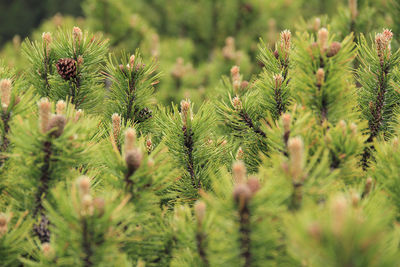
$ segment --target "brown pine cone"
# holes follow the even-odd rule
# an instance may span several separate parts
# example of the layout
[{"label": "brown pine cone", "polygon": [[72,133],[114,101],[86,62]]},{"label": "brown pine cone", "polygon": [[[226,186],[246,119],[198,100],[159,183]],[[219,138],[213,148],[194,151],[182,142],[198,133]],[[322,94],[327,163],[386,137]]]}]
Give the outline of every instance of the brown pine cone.
[{"label": "brown pine cone", "polygon": [[60,58],[56,64],[57,71],[64,80],[69,80],[76,77],[76,62],[74,59],[70,58]]},{"label": "brown pine cone", "polygon": [[49,221],[45,215],[42,215],[40,219],[40,220],[39,224],[34,224],[34,229],[33,229],[35,233],[43,245],[44,242],[45,243],[49,243],[50,241],[50,233],[49,226],[50,222]]}]

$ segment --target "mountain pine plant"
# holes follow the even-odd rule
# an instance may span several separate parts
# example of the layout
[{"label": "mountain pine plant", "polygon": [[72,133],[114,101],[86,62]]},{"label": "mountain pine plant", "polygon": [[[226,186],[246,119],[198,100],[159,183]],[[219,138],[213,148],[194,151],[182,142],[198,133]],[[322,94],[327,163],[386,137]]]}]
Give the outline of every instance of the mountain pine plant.
[{"label": "mountain pine plant", "polygon": [[115,196],[108,194],[104,197],[100,196],[95,196],[91,189],[91,182],[88,177],[82,176],[67,189],[59,187],[53,189],[53,194],[58,196],[54,204],[45,203],[49,218],[51,221],[50,230],[53,234],[52,238],[46,242],[41,244],[41,247],[35,256],[37,261],[24,260],[27,266],[107,266],[111,262],[117,266],[130,266],[127,256],[120,250],[121,242],[125,235],[122,233],[129,233],[130,229],[127,223],[132,219],[133,214],[125,211],[128,198],[126,198],[121,201]]},{"label": "mountain pine plant", "polygon": [[[132,7],[128,1],[91,0],[84,3],[87,17],[76,23],[93,28],[86,32],[77,27],[54,29],[63,25],[60,15],[40,27],[44,34],[33,34],[39,41],[25,41],[22,46],[23,57],[16,70],[0,65],[0,266],[246,266],[399,266],[400,161],[398,120],[400,99],[399,52],[390,29],[376,34],[371,29],[391,25],[395,11],[385,12],[387,1],[376,3],[369,1],[274,1],[172,1],[167,5],[161,1],[139,1]],[[303,21],[289,15],[303,13],[304,6],[316,5],[330,16],[305,12]],[[259,36],[252,29],[264,29],[268,36]],[[266,40],[257,47],[258,36]],[[101,30],[110,41],[102,39]],[[336,3],[339,15],[332,9]],[[79,21],[71,18],[66,23]]]},{"label": "mountain pine plant", "polygon": [[33,247],[26,241],[28,237],[32,226],[31,221],[26,219],[28,212],[21,213],[21,215],[17,218],[15,218],[15,214],[8,209],[0,213],[0,256],[2,260],[2,266],[17,266],[21,264],[20,259],[21,255],[26,255],[32,252]]},{"label": "mountain pine plant", "polygon": [[327,28],[321,28],[317,33],[315,37],[308,34],[304,34],[297,39],[296,48],[296,53],[294,57],[296,68],[296,74],[293,82],[297,92],[296,97],[302,104],[313,111],[322,124],[325,121],[335,124],[341,119],[355,119],[353,108],[355,104],[354,97],[354,87],[350,70],[350,63],[354,56],[354,46],[352,34],[345,38],[342,42],[332,41]]},{"label": "mountain pine plant", "polygon": [[121,119],[119,115],[113,114],[113,120],[112,131],[110,131],[110,137],[105,140],[104,152],[102,157],[103,164],[107,165],[106,173],[109,189],[117,189],[122,193],[122,198],[129,198],[128,203],[130,204],[127,210],[135,216],[129,222],[129,226],[136,230],[126,234],[129,238],[123,246],[123,249],[132,261],[136,262],[141,259],[146,261],[149,266],[167,264],[170,258],[168,245],[170,241],[170,237],[168,232],[164,231],[163,211],[165,208],[165,204],[169,199],[165,194],[169,186],[178,174],[173,168],[168,154],[164,145],[153,146],[151,139],[137,138],[136,132],[133,128],[125,127],[121,124]]},{"label": "mountain pine plant", "polygon": [[[64,101],[60,101],[54,106],[44,97],[38,102],[38,115],[34,114],[24,119],[20,118],[13,125],[13,134],[9,137],[13,145],[12,154],[9,164],[8,171],[4,177],[5,188],[4,193],[10,197],[7,201],[20,211],[30,210],[30,216],[38,221],[34,226],[34,233],[42,243],[49,241],[50,235],[48,227],[49,222],[43,205],[47,199],[51,204],[55,197],[51,195],[51,189],[59,183],[65,182],[70,172],[87,171],[90,163],[84,158],[88,156],[90,138],[94,133],[90,134],[90,128],[85,127],[97,122],[84,118],[81,110],[75,110],[71,104],[67,105]],[[14,179],[15,175],[23,179]],[[51,114],[54,107],[56,114]]]},{"label": "mountain pine plant", "polygon": [[[398,81],[397,66],[400,60],[400,51],[391,52],[391,42],[394,34],[387,29],[380,33],[376,34],[373,45],[368,45],[366,40],[362,35],[359,49],[361,65],[357,72],[358,76],[358,80],[361,85],[359,92],[359,103],[362,113],[363,118],[368,120],[368,124],[369,136],[367,141],[370,143],[376,138],[389,139],[393,132],[397,124],[397,117],[400,94],[397,89],[396,81]],[[371,147],[367,147],[363,155],[363,165],[367,167],[372,152]]]},{"label": "mountain pine plant", "polygon": [[94,112],[97,103],[104,95],[103,86],[99,70],[104,60],[107,49],[107,41],[102,39],[97,36],[82,31],[79,27],[74,27],[71,32],[63,31],[59,31],[53,41],[53,34],[44,32],[41,43],[27,40],[24,44],[23,50],[30,62],[30,72],[28,76],[28,82],[33,85],[38,94],[43,97],[48,97],[54,101],[62,100],[70,102],[78,108],[84,108]]},{"label": "mountain pine plant", "polygon": [[120,65],[116,60],[115,56],[111,56],[106,67],[106,77],[109,77],[111,84],[107,97],[108,101],[106,105],[105,115],[107,120],[113,113],[117,113],[121,115],[122,122],[126,125],[129,123],[134,124],[139,131],[149,132],[151,124],[149,121],[153,116],[152,106],[154,106],[154,99],[152,99],[154,90],[154,86],[158,81],[158,75],[155,73],[156,65],[154,61],[149,64],[144,64],[141,55],[137,52],[130,56],[123,54]]},{"label": "mountain pine plant", "polygon": [[173,106],[171,111],[164,111],[162,115],[158,118],[158,122],[163,135],[163,141],[167,147],[174,163],[175,168],[181,169],[181,174],[168,190],[177,194],[173,201],[184,202],[192,202],[198,198],[200,190],[207,191],[211,189],[211,179],[212,175],[218,172],[219,168],[226,160],[229,145],[226,140],[216,136],[215,126],[216,120],[211,111],[212,105],[204,103],[195,114],[193,110],[193,104],[188,100],[182,100],[180,104],[180,112],[177,106]]}]

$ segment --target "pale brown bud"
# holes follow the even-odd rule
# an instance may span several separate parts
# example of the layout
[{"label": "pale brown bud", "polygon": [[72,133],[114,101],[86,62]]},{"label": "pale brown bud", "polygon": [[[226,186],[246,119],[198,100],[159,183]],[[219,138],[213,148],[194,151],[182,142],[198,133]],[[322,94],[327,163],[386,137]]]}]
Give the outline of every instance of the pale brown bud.
[{"label": "pale brown bud", "polygon": [[317,222],[315,221],[309,224],[311,225],[308,226],[308,230],[307,230],[309,235],[313,238],[317,240],[319,240],[321,238],[322,232],[320,224]]},{"label": "pale brown bud", "polygon": [[18,105],[16,104],[20,103],[21,99],[18,95],[17,97],[16,95],[14,105]]},{"label": "pale brown bud", "polygon": [[2,106],[3,109],[7,109],[9,107],[10,103],[11,97],[12,81],[9,79],[2,79],[0,82],[0,88],[1,98],[0,98]]},{"label": "pale brown bud", "polygon": [[48,56],[50,52],[51,49],[52,37],[51,33],[47,32],[43,32],[42,37],[43,43],[45,47],[46,51],[46,56]]},{"label": "pale brown bud", "polygon": [[149,168],[153,168],[154,166],[154,162],[153,158],[149,157],[147,161],[147,165]]},{"label": "pale brown bud", "polygon": [[180,104],[181,106],[181,116],[183,124],[186,126],[188,119],[193,119],[191,118],[190,101],[188,100],[182,100]]},{"label": "pale brown bud", "polygon": [[83,110],[79,109],[76,111],[76,112],[74,121],[77,122],[80,118],[81,117],[83,116]]},{"label": "pale brown bud", "polygon": [[280,46],[281,50],[284,54],[285,61],[287,59],[290,52],[291,44],[291,33],[289,30],[285,30],[281,32],[280,37]]},{"label": "pale brown bud", "polygon": [[290,114],[286,113],[282,115],[282,119],[283,125],[284,133],[286,133],[290,132],[291,116]]},{"label": "pale brown bud", "polygon": [[20,35],[16,34],[18,35],[14,35],[13,39],[12,37],[12,42],[15,50],[18,50],[20,48],[21,44],[21,39]]},{"label": "pale brown bud", "polygon": [[43,134],[47,132],[50,118],[51,105],[47,98],[42,98],[39,102],[38,104],[39,108],[39,114],[40,128]]},{"label": "pale brown bud", "polygon": [[46,45],[50,45],[52,42],[52,36],[50,32],[43,32],[42,37],[43,40]]},{"label": "pale brown bud", "polygon": [[321,19],[317,17],[317,19],[316,17],[313,24],[313,28],[314,32],[316,32],[320,29],[321,25]]},{"label": "pale brown bud", "polygon": [[121,118],[119,114],[115,113],[112,116],[112,129],[113,137],[115,142],[118,142],[121,128]]},{"label": "pale brown bud", "polygon": [[236,56],[235,45],[235,39],[232,37],[227,37],[225,41],[225,45],[222,50],[223,57],[228,60],[234,60]]},{"label": "pale brown bud", "polygon": [[64,130],[64,128],[66,124],[66,118],[62,115],[53,115],[48,124],[48,127],[47,132],[49,132],[51,131],[50,135],[57,138],[61,136]]},{"label": "pale brown bud", "polygon": [[346,198],[343,196],[338,196],[332,201],[331,205],[331,209],[333,217],[332,225],[332,229],[333,233],[337,236],[339,236],[342,234],[342,230],[345,222],[346,212],[347,214],[348,204]]},{"label": "pale brown bud", "polygon": [[84,60],[82,56],[80,54],[77,59],[77,63],[79,66],[83,64],[84,62]]},{"label": "pale brown bud", "polygon": [[341,43],[337,42],[332,42],[327,52],[327,56],[329,57],[333,57],[333,56],[337,55],[341,48]]},{"label": "pale brown bud", "polygon": [[393,33],[390,30],[386,29],[381,33],[377,34],[375,37],[375,43],[378,56],[380,58],[381,64],[386,58],[390,57],[391,53],[391,41],[393,37]]},{"label": "pale brown bud", "polygon": [[119,68],[121,71],[121,72],[125,73],[125,66],[121,64],[119,64]]},{"label": "pale brown bud", "polygon": [[393,143],[391,144],[393,144],[393,148],[396,149],[397,149],[399,145],[399,141],[398,137],[394,137],[393,139]]},{"label": "pale brown bud", "polygon": [[241,91],[242,90],[246,89],[249,85],[249,82],[247,81],[242,81],[241,84],[240,89],[241,87]]},{"label": "pale brown bud", "polygon": [[234,188],[233,195],[233,197],[235,201],[239,206],[240,210],[246,205],[247,205],[248,201],[251,199],[252,193],[247,184],[242,183],[238,183]]},{"label": "pale brown bud", "polygon": [[90,192],[90,178],[86,176],[82,176],[78,178],[77,182],[80,194],[83,195],[89,194]]},{"label": "pale brown bud", "polygon": [[91,195],[87,194],[83,195],[81,200],[82,208],[82,215],[92,215],[93,213],[94,208],[93,205],[93,199]]},{"label": "pale brown bud", "polygon": [[1,237],[5,234],[7,233],[8,229],[8,219],[6,215],[7,214],[1,213],[0,214],[0,237]]},{"label": "pale brown bud", "polygon": [[96,198],[95,198],[93,202],[94,208],[99,216],[101,217],[104,213],[105,205],[105,200],[103,198],[99,197],[98,197]]},{"label": "pale brown bud", "polygon": [[243,160],[244,154],[244,152],[242,148],[240,147],[239,146],[236,156],[236,160]]},{"label": "pale brown bud", "polygon": [[135,65],[135,55],[131,55],[129,61],[129,65],[130,69],[134,69],[133,68]]},{"label": "pale brown bud", "polygon": [[56,114],[61,115],[64,113],[66,107],[66,103],[62,100],[59,100],[56,105]]},{"label": "pale brown bud", "polygon": [[233,80],[239,78],[240,72],[240,68],[237,66],[233,66],[231,69],[231,75]]},{"label": "pale brown bud", "polygon": [[356,135],[358,131],[357,126],[355,123],[351,123],[350,126],[351,131],[353,135]]},{"label": "pale brown bud", "polygon": [[232,99],[232,104],[235,110],[237,111],[241,111],[243,107],[242,104],[242,103],[239,97],[237,96]]},{"label": "pale brown bud", "polygon": [[43,243],[41,248],[42,248],[43,255],[48,259],[53,259],[55,255],[55,252],[53,248],[50,244],[50,243],[45,242],[47,243]]},{"label": "pale brown bud", "polygon": [[325,73],[324,69],[320,68],[319,68],[316,73],[317,86],[320,86],[318,87],[322,86],[323,83],[325,78]]},{"label": "pale brown bud", "polygon": [[202,200],[201,202],[200,200],[196,202],[194,206],[194,210],[197,221],[199,225],[201,225],[204,219],[206,211],[206,205]]},{"label": "pale brown bud", "polygon": [[246,179],[246,173],[247,173],[245,165],[243,161],[237,160],[239,161],[234,162],[232,166],[233,178],[235,183],[244,183],[244,182]]},{"label": "pale brown bud", "polygon": [[351,15],[351,19],[354,21],[355,21],[358,15],[357,0],[349,0],[349,7]]},{"label": "pale brown bud", "polygon": [[283,78],[281,74],[274,74],[273,77],[273,79],[275,83],[275,88],[277,88],[277,89],[281,87],[283,80]]},{"label": "pale brown bud", "polygon": [[247,184],[249,188],[253,195],[259,190],[261,186],[260,183],[259,179],[256,177],[250,177],[247,182]]},{"label": "pale brown bud", "polygon": [[343,136],[344,135],[346,134],[347,126],[346,122],[344,120],[340,120],[338,124],[342,131]]},{"label": "pale brown bud", "polygon": [[82,30],[78,27],[73,27],[73,37],[74,41],[80,43],[82,39]]},{"label": "pale brown bud", "polygon": [[176,61],[176,63],[174,67],[171,72],[171,75],[176,79],[182,79],[184,76],[186,72],[186,69],[184,63],[184,59],[182,57],[178,57]]},{"label": "pale brown bud", "polygon": [[231,69],[231,73],[233,85],[234,92],[237,93],[240,88],[241,85],[240,70],[238,66],[233,66]]},{"label": "pale brown bud", "polygon": [[359,206],[358,205],[360,200],[360,195],[358,193],[354,192],[352,192],[351,195],[351,199],[353,207]]},{"label": "pale brown bud", "polygon": [[327,50],[328,46],[329,33],[327,29],[325,28],[321,28],[318,32],[318,44],[322,55]]},{"label": "pale brown bud", "polygon": [[128,128],[125,133],[125,152],[129,151],[133,149],[134,149],[136,141],[136,131],[132,128]]},{"label": "pale brown bud", "polygon": [[298,182],[300,182],[302,177],[303,171],[304,158],[303,157],[304,151],[304,147],[303,142],[300,137],[294,137],[289,139],[288,143],[288,147],[290,159],[290,170],[293,177],[293,181]]},{"label": "pale brown bud", "polygon": [[132,172],[136,171],[140,166],[142,162],[143,156],[142,152],[138,149],[134,148],[126,152],[125,157],[125,159],[128,169]]},{"label": "pale brown bud", "polygon": [[153,148],[153,145],[150,137],[148,137],[148,139],[146,141],[146,148],[147,152],[151,152]]}]

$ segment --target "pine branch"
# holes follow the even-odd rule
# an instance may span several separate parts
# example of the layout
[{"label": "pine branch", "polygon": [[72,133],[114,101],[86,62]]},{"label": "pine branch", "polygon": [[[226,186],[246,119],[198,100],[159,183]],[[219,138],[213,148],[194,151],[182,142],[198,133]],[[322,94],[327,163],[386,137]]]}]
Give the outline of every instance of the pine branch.
[{"label": "pine branch", "polygon": [[205,238],[205,234],[202,232],[198,231],[196,234],[196,243],[198,252],[201,259],[205,267],[206,267],[210,266],[205,249],[205,243],[204,245]]},{"label": "pine branch", "polygon": [[192,129],[186,129],[188,128],[184,125],[182,128],[182,130],[184,134],[184,143],[185,149],[187,156],[187,171],[189,172],[192,182],[193,187],[198,189],[202,188],[200,182],[196,177],[194,170],[193,153],[193,142],[192,138],[193,134],[191,130]]},{"label": "pine branch", "polygon": [[93,253],[92,249],[91,244],[92,237],[88,226],[88,222],[86,217],[84,217],[81,222],[82,226],[82,244],[84,255],[83,259],[84,263],[84,266],[87,267],[93,266],[93,263],[91,259]]},{"label": "pine branch", "polygon": [[242,256],[245,260],[244,265],[246,267],[250,267],[252,264],[252,255],[250,247],[251,241],[250,235],[251,235],[250,215],[250,211],[248,206],[246,202],[240,209],[239,212],[239,225],[241,249]]},{"label": "pine branch", "polygon": [[266,137],[266,135],[262,130],[257,127],[255,127],[252,120],[247,113],[243,110],[241,110],[239,114],[240,114],[240,116],[248,127],[254,131],[256,133],[262,136],[262,137]]},{"label": "pine branch", "polygon": [[43,196],[46,195],[49,189],[50,173],[50,162],[53,160],[51,159],[52,153],[52,142],[49,140],[47,140],[43,143],[42,150],[44,154],[43,160],[43,164],[40,170],[41,171],[41,175],[39,179],[39,187],[38,187],[35,199],[36,206],[35,206],[33,214],[35,216],[39,213],[43,213]]},{"label": "pine branch", "polygon": [[[10,113],[7,112],[3,110],[1,113],[1,118],[3,126],[4,132],[3,131],[2,139],[1,152],[5,152],[6,151],[8,147],[10,142],[7,136],[10,130],[10,124],[9,126],[10,117]],[[2,159],[1,162],[3,161]]]}]

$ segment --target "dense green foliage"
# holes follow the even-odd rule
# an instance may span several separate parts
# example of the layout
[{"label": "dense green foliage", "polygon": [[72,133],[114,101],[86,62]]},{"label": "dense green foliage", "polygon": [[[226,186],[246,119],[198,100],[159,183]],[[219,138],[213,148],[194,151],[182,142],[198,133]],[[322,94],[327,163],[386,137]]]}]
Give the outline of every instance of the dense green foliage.
[{"label": "dense green foliage", "polygon": [[[179,1],[136,1],[134,7],[124,0],[86,0],[82,6],[86,16],[83,20],[58,15],[42,24],[29,40],[3,47],[0,71],[0,266],[210,266],[398,266],[400,262],[400,150],[399,146],[400,58],[398,23],[399,5],[394,1],[349,1],[345,3],[334,1]],[[310,10],[310,5],[318,9],[314,15]]]}]

